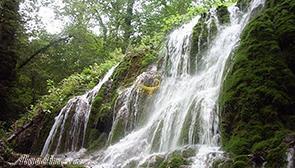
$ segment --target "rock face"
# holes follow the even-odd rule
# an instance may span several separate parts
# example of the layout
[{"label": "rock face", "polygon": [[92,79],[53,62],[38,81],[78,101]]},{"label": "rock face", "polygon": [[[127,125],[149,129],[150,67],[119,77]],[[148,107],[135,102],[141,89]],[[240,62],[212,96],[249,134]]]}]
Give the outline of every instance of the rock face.
[{"label": "rock face", "polygon": [[[264,158],[266,162],[266,167],[280,167],[287,164],[286,149],[293,146],[282,141],[289,135],[294,135],[295,121],[295,55],[295,1],[289,0],[266,0],[265,6],[256,16],[252,16],[252,20],[246,27],[242,35],[240,45],[236,50],[233,57],[234,59],[230,70],[225,79],[220,101],[221,113],[222,142],[226,150],[235,155],[250,155]],[[237,164],[252,165],[246,157],[246,160],[236,159]]]},{"label": "rock face", "polygon": [[39,151],[43,148],[42,147],[40,143],[40,140],[46,140],[46,136],[45,134],[43,138],[42,136],[46,130],[42,130],[42,128],[45,128],[47,120],[50,119],[49,115],[47,115],[40,109],[38,112],[39,115],[35,116],[31,122],[31,126],[30,126],[19,134],[13,141],[14,150],[17,152],[22,153],[36,153],[34,152]]}]

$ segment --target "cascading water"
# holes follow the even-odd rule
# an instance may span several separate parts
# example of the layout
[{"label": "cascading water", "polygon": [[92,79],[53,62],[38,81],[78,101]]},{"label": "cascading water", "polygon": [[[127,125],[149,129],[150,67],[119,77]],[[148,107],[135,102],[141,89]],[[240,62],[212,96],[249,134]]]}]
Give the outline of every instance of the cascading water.
[{"label": "cascading water", "polygon": [[[154,78],[156,75],[156,66],[152,66],[148,72],[145,72],[138,76],[133,85],[123,90],[119,95],[115,104],[114,111],[113,124],[111,132],[108,139],[108,144],[111,144],[120,138],[118,135],[124,135],[131,132],[132,130],[138,126],[143,115],[144,104],[148,103],[146,102],[148,101],[144,101],[146,97],[141,91],[138,87],[139,86],[143,84],[151,84],[154,82]],[[119,128],[121,129],[117,130],[116,129],[118,128]],[[125,128],[121,128],[119,127],[123,127]]]},{"label": "cascading water", "polygon": [[294,168],[295,166],[295,148],[293,147],[294,148],[289,148],[287,151],[287,168]]},{"label": "cascading water", "polygon": [[[217,102],[219,94],[226,62],[234,48],[238,45],[240,35],[244,27],[248,21],[253,10],[265,2],[262,0],[253,0],[250,5],[249,10],[244,14],[236,7],[229,7],[230,17],[230,23],[226,25],[220,25],[214,11],[211,14],[210,20],[207,24],[215,23],[217,27],[217,34],[213,39],[207,38],[208,48],[197,55],[202,57],[195,59],[190,55],[191,45],[191,40],[193,27],[197,24],[200,17],[196,17],[190,22],[173,31],[168,37],[165,54],[165,60],[161,82],[161,85],[158,91],[151,99],[151,107],[145,109],[147,117],[145,124],[135,126],[133,131],[128,134],[119,141],[103,150],[84,157],[85,164],[94,167],[128,167],[135,166],[139,167],[149,165],[158,157],[167,158],[171,152],[190,148],[195,151],[194,157],[190,155],[191,167],[201,168],[210,167],[213,158],[223,153],[219,149],[218,113]],[[136,88],[135,84],[125,92],[124,100],[130,100],[128,96],[134,96],[134,94],[125,94]],[[196,64],[195,71],[192,71],[192,60],[199,60],[193,63]],[[115,123],[112,127],[116,127]]]},{"label": "cascading water", "polygon": [[[194,27],[202,17],[196,17],[188,23],[175,30],[168,36],[165,53],[165,61],[162,70],[162,77],[160,87],[156,94],[150,97],[150,107],[145,107],[140,113],[138,100],[139,86],[142,82],[141,77],[145,75],[143,73],[132,86],[121,93],[117,102],[122,105],[115,109],[115,114],[113,127],[109,138],[109,142],[115,134],[116,127],[120,127],[119,120],[123,118],[127,120],[132,116],[132,121],[125,121],[124,129],[125,133],[120,141],[109,146],[105,149],[91,154],[86,154],[78,159],[85,164],[92,167],[104,168],[123,167],[148,167],[154,164],[158,160],[164,160],[169,157],[171,153],[178,151],[182,152],[189,149],[193,151],[193,155],[188,156],[191,167],[198,168],[210,167],[212,160],[223,154],[219,149],[218,110],[217,102],[221,86],[226,63],[232,51],[238,44],[240,35],[244,27],[247,23],[253,10],[260,5],[264,5],[264,0],[253,0],[247,12],[243,13],[236,7],[229,7],[230,17],[230,23],[225,25],[220,25],[213,9],[210,13],[209,21],[205,22],[208,25],[214,22],[217,27],[217,34],[212,38],[207,37],[207,49],[199,49],[202,45],[198,43],[198,53],[195,55],[190,55],[192,49],[192,32]],[[67,105],[57,118],[50,135],[47,140],[42,153],[48,153],[50,144],[52,144],[53,138],[58,131],[57,125],[61,125],[65,111],[68,111]],[[144,123],[139,123],[140,119],[137,118],[139,113],[144,114]],[[208,34],[210,34],[210,26],[207,27]]]},{"label": "cascading water", "polygon": [[73,151],[77,151],[83,147],[86,130],[89,117],[91,109],[91,105],[94,98],[102,86],[110,77],[114,71],[116,66],[115,66],[110,69],[99,83],[91,90],[80,96],[77,96],[69,100],[65,107],[60,111],[59,115],[55,118],[55,122],[47,138],[44,146],[41,153],[41,157],[51,153],[55,154]]}]

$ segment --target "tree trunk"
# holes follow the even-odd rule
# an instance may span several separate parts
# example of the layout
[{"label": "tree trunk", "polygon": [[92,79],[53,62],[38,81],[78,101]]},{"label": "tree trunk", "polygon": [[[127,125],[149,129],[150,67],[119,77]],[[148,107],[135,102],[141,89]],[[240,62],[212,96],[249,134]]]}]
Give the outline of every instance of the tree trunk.
[{"label": "tree trunk", "polygon": [[16,54],[16,48],[15,44],[16,40],[16,33],[18,28],[19,22],[19,13],[18,15],[19,1],[17,0],[1,0],[0,13],[0,70],[0,118],[4,121],[8,121],[12,117],[10,101],[8,99],[8,93],[11,83],[15,78],[15,70],[17,57]]}]

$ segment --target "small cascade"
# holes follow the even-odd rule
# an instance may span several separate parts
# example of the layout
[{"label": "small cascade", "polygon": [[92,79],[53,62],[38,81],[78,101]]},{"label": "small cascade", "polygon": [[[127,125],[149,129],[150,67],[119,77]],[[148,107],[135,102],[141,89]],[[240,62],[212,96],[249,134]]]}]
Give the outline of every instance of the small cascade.
[{"label": "small cascade", "polygon": [[145,106],[147,106],[147,101],[146,101],[148,93],[142,93],[146,91],[141,87],[149,86],[153,86],[156,80],[159,80],[157,74],[157,70],[156,66],[153,66],[148,70],[139,75],[133,84],[129,87],[121,91],[120,92],[115,104],[114,111],[113,124],[112,129],[109,135],[108,144],[111,144],[119,140],[122,136],[126,135],[132,131],[133,129],[137,127],[144,117],[144,113],[143,111]]},{"label": "small cascade", "polygon": [[68,101],[68,103],[62,109],[59,114],[55,119],[55,122],[47,138],[41,153],[41,156],[45,156],[48,154],[56,154],[79,150],[83,147],[87,125],[91,109],[91,105],[94,98],[102,86],[111,76],[114,71],[116,66],[114,66],[109,70],[103,78],[92,90],[88,91],[83,95],[74,97]]}]

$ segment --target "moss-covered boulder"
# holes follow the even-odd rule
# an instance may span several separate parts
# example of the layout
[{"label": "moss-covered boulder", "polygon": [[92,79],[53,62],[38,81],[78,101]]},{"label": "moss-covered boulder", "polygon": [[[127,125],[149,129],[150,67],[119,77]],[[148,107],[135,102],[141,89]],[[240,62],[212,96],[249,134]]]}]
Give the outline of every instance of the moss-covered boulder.
[{"label": "moss-covered boulder", "polygon": [[[287,135],[294,133],[295,123],[295,64],[294,60],[295,46],[295,1],[291,0],[267,0],[265,6],[260,13],[251,20],[242,34],[240,45],[235,52],[233,65],[224,82],[220,99],[222,139],[224,149],[235,155],[248,155],[262,157],[266,162],[266,167],[281,167],[286,164],[286,150],[290,144],[283,143],[283,141]],[[238,165],[245,164],[240,161]]]}]

